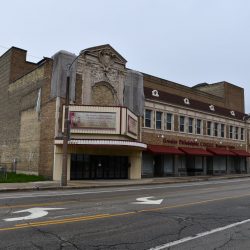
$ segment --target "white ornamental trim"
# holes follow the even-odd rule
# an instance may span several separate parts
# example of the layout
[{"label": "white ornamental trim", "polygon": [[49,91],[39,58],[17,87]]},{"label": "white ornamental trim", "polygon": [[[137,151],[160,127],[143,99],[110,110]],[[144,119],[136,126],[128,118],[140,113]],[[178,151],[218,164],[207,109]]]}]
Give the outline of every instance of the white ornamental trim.
[{"label": "white ornamental trim", "polygon": [[214,105],[210,105],[209,107],[211,111],[215,111],[215,109]]},{"label": "white ornamental trim", "polygon": [[235,112],[234,111],[230,111],[230,114],[233,116],[235,116]]},{"label": "white ornamental trim", "polygon": [[159,95],[158,90],[152,90],[152,96],[159,97]]},{"label": "white ornamental trim", "polygon": [[184,102],[185,104],[190,105],[190,102],[188,98],[184,98]]},{"label": "white ornamental trim", "polygon": [[[143,143],[127,141],[123,141],[109,140],[72,140],[68,141],[68,144],[73,145],[106,145],[123,146],[129,146],[136,147],[147,148],[147,145]],[[55,140],[55,144],[63,145],[63,140]]]}]

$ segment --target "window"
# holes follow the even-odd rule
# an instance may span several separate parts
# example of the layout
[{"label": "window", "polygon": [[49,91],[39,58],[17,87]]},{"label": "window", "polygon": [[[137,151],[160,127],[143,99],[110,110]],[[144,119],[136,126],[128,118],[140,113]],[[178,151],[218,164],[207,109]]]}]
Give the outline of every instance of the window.
[{"label": "window", "polygon": [[235,128],[235,139],[239,139],[238,136],[238,129],[240,128],[236,127]]},{"label": "window", "polygon": [[218,123],[214,123],[214,136],[218,136]]},{"label": "window", "polygon": [[152,113],[152,110],[150,110],[146,109],[145,112],[145,127],[151,128]]},{"label": "window", "polygon": [[166,129],[168,130],[172,130],[172,114],[168,113],[167,112],[166,125]]},{"label": "window", "polygon": [[180,116],[179,130],[180,132],[184,132],[185,130],[185,117],[184,116]]},{"label": "window", "polygon": [[190,118],[189,116],[188,121],[188,131],[189,133],[193,133],[193,118]]},{"label": "window", "polygon": [[223,124],[221,124],[221,137],[224,138],[225,136],[225,125]]},{"label": "window", "polygon": [[241,135],[240,136],[241,140],[244,140],[244,128],[239,129],[241,130]]},{"label": "window", "polygon": [[162,112],[156,111],[156,129],[161,129],[162,127]]},{"label": "window", "polygon": [[202,120],[198,119],[196,121],[196,134],[201,134],[201,121]]},{"label": "window", "polygon": [[232,140],[233,136],[233,126],[230,126],[229,129],[229,138],[231,138]]},{"label": "window", "polygon": [[209,121],[207,121],[207,135],[209,135],[210,137],[211,133],[211,122]]}]

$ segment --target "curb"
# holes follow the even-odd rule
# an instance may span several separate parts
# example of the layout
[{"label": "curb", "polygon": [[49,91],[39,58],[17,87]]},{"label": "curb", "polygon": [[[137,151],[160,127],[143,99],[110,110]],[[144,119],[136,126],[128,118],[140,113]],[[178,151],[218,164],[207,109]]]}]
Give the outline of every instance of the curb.
[{"label": "curb", "polygon": [[70,186],[60,187],[62,186],[46,187],[47,186],[41,187],[37,186],[31,187],[23,187],[0,189],[0,193],[7,192],[19,192],[24,191],[22,192],[35,191],[58,190],[82,189],[106,188],[119,187],[126,187],[137,186],[148,185],[146,186],[153,185],[166,185],[180,183],[200,182],[211,181],[219,180],[236,179],[249,178],[250,176],[250,175],[243,175],[241,176],[226,176],[210,177],[212,178],[207,177],[194,179],[177,180],[153,182],[139,183],[132,183],[124,184],[126,183],[101,185],[91,184],[84,186]]}]

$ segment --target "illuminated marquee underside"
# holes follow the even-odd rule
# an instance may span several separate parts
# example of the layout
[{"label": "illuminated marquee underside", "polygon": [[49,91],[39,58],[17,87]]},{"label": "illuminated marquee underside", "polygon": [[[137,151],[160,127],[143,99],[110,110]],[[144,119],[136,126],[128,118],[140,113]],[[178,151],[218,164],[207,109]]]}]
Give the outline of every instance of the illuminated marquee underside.
[{"label": "illuminated marquee underside", "polygon": [[[108,140],[72,140],[68,141],[68,144],[73,145],[98,145],[123,146],[139,147],[143,149],[146,149],[147,147],[147,145],[143,143],[128,141],[109,140]],[[55,144],[57,145],[61,145],[63,144],[63,140],[55,140]]]}]

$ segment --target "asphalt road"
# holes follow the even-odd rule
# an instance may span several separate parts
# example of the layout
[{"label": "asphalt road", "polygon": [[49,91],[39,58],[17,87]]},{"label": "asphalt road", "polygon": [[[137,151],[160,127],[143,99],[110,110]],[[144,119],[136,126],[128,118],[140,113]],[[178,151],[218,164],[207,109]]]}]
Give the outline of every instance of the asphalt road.
[{"label": "asphalt road", "polygon": [[250,249],[250,178],[194,183],[142,186],[118,188],[48,191],[0,193],[0,249],[85,249],[89,250],[114,249],[152,249],[156,250],[167,249],[199,250],[214,249]]}]

